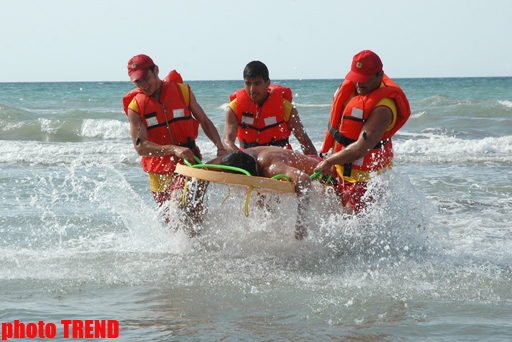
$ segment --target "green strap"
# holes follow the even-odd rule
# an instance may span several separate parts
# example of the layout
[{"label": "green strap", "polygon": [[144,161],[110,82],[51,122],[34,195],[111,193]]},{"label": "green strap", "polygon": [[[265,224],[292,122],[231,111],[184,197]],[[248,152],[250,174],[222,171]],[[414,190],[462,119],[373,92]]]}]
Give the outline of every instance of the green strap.
[{"label": "green strap", "polygon": [[[314,173],[310,176],[311,179],[315,179],[319,174],[320,176],[318,180],[321,181],[323,176],[322,174],[321,176],[322,171],[318,171]],[[331,180],[332,176],[329,176],[326,181],[326,182],[324,183],[329,184],[330,180]]]},{"label": "green strap", "polygon": [[276,175],[272,177],[271,178],[271,179],[275,179],[284,178],[289,182],[291,182],[290,178],[287,176],[283,174],[280,174]]},{"label": "green strap", "polygon": [[[202,164],[202,162],[198,157],[194,155],[194,157],[195,161],[199,164]],[[185,158],[183,158],[184,162],[187,166],[192,166],[192,164]]]},{"label": "green strap", "polygon": [[322,171],[318,171],[314,173],[309,177],[312,179],[316,178],[319,174],[321,174]]},{"label": "green strap", "polygon": [[251,175],[248,171],[244,169],[231,166],[224,165],[210,164],[198,164],[194,165],[189,165],[190,167],[195,168],[216,168],[235,171],[242,173],[243,173],[248,176],[252,176]]}]

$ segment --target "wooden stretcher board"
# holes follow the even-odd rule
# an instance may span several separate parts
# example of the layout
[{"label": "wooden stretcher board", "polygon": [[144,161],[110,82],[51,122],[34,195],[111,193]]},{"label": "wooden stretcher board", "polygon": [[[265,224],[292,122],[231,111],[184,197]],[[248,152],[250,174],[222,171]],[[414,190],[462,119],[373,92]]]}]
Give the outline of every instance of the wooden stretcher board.
[{"label": "wooden stretcher board", "polygon": [[219,171],[213,171],[200,168],[194,168],[180,164],[178,164],[175,171],[177,173],[185,176],[218,183],[250,186],[261,189],[267,189],[284,192],[295,192],[294,184],[291,182],[262,177],[252,176]]}]

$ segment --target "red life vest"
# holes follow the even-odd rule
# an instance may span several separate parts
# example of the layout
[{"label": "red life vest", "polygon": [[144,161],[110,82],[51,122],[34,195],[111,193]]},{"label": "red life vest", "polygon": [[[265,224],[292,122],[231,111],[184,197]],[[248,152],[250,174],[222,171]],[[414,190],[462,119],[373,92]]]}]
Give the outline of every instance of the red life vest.
[{"label": "red life vest", "polygon": [[366,95],[356,95],[354,82],[345,80],[335,94],[331,110],[331,119],[327,130],[322,148],[320,153],[326,153],[333,147],[333,153],[339,151],[357,140],[360,134],[362,128],[370,113],[381,100],[385,98],[390,98],[394,100],[397,106],[397,116],[393,128],[385,133],[378,144],[362,159],[349,164],[344,165],[344,176],[349,177],[352,168],[365,171],[372,171],[381,169],[390,164],[393,156],[391,137],[405,124],[411,113],[408,100],[402,90],[390,79],[385,74],[383,78],[384,87],[379,88]]},{"label": "red life vest", "polygon": [[279,85],[272,85],[268,87],[269,95],[262,107],[251,100],[245,89],[241,89],[230,96],[230,101],[237,99],[236,106],[237,110],[236,113],[239,125],[237,135],[240,142],[240,148],[243,149],[256,146],[270,145],[277,146],[283,146],[291,149],[289,142],[290,131],[287,124],[284,119],[284,114],[283,98],[292,103],[292,90],[288,87],[282,87]]},{"label": "red life vest", "polygon": [[[162,85],[160,97],[160,101],[146,95],[139,89],[135,89],[126,95],[123,99],[125,113],[128,115],[128,106],[134,98],[137,103],[144,126],[147,128],[148,140],[161,145],[177,145],[189,147],[199,156],[199,152],[195,145],[195,140],[198,135],[199,122],[193,116],[186,102],[181,87],[176,83],[183,83],[181,76],[174,69],[162,81]],[[141,161],[144,171],[159,174],[166,174],[174,172],[175,165],[182,160],[173,155],[167,155],[163,156],[143,156]],[[189,93],[190,88],[187,86]],[[169,136],[169,129],[171,133]]]}]

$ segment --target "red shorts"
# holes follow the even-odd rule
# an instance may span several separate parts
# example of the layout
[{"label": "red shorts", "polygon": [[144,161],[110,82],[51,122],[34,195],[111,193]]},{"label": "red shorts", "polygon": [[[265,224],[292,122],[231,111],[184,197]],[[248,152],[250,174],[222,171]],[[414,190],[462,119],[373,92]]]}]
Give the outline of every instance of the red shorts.
[{"label": "red shorts", "polygon": [[[342,179],[338,179],[338,187],[343,206],[347,207],[350,206],[355,213],[359,212],[365,207],[366,203],[362,200],[367,190],[367,182],[359,182],[353,183],[345,181]],[[371,200],[370,198],[365,200]]]}]

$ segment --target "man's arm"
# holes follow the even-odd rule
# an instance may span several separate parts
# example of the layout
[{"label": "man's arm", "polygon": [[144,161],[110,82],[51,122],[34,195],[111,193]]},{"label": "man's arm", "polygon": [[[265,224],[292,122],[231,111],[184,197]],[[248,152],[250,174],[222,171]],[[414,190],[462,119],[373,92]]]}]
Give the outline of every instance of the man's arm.
[{"label": "man's arm", "polygon": [[138,154],[142,156],[152,156],[175,155],[180,158],[185,158],[193,160],[194,154],[189,148],[175,145],[161,145],[148,141],[147,129],[143,123],[141,116],[132,109],[128,109],[128,114],[133,145]]},{"label": "man's arm", "polygon": [[220,156],[226,154],[226,150],[223,145],[217,130],[212,121],[209,119],[200,105],[197,101],[195,96],[191,90],[190,93],[190,103],[189,107],[193,115],[200,123],[203,130],[209,139],[214,143],[217,148],[217,155]]},{"label": "man's arm", "polygon": [[315,171],[323,171],[328,170],[335,165],[341,165],[353,162],[367,155],[381,139],[389,126],[392,122],[393,116],[392,110],[385,106],[380,106],[374,109],[373,109],[363,127],[357,140],[344,149],[331,155],[316,166]]},{"label": "man's arm", "polygon": [[318,155],[317,151],[311,140],[306,132],[304,127],[299,117],[297,109],[294,106],[287,124],[291,131],[300,143],[302,151],[306,155]]},{"label": "man's arm", "polygon": [[223,133],[223,143],[228,152],[231,152],[240,149],[236,146],[235,141],[237,136],[238,128],[238,121],[237,117],[232,108],[228,106],[225,112],[225,125]]}]

